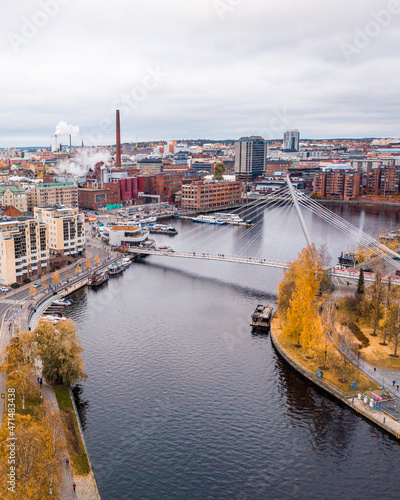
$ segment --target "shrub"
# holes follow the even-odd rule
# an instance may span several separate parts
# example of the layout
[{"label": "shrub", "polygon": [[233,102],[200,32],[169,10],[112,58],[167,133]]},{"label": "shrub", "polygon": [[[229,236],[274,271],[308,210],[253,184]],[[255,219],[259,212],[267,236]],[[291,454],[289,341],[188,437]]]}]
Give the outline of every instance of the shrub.
[{"label": "shrub", "polygon": [[27,277],[25,278],[24,278],[23,282],[26,283],[31,283],[31,279]]},{"label": "shrub", "polygon": [[20,284],[15,282],[16,283],[12,283],[11,286],[10,284],[11,288],[16,289],[20,287],[21,286]]}]

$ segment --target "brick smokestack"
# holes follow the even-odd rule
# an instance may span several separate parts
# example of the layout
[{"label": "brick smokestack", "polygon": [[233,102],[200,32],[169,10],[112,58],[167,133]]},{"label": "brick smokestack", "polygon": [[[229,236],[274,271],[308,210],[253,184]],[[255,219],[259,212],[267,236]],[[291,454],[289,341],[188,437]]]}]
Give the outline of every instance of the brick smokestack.
[{"label": "brick smokestack", "polygon": [[116,166],[117,168],[121,168],[121,146],[120,127],[120,114],[119,110],[116,110]]}]

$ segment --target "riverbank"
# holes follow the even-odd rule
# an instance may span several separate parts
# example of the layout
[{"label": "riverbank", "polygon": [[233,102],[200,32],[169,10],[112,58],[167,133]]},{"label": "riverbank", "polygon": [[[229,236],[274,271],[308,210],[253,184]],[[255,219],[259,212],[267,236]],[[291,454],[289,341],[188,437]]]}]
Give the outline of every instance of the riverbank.
[{"label": "riverbank", "polygon": [[374,200],[365,199],[361,200],[346,200],[348,201],[340,200],[332,200],[316,199],[315,201],[324,205],[326,204],[335,205],[349,205],[358,206],[362,205],[367,206],[374,206],[381,207],[379,206],[390,207],[394,207],[400,209],[400,200],[397,202],[390,201],[390,199]]},{"label": "riverbank", "polygon": [[[290,366],[304,377],[355,411],[399,440],[400,438],[400,423],[389,415],[381,411],[376,410],[372,408],[368,404],[370,400],[368,396],[359,392],[345,393],[334,385],[319,377],[315,374],[304,364],[300,360],[295,358],[283,344],[280,334],[281,331],[278,318],[274,318],[271,329],[271,340],[273,345],[279,354]],[[364,403],[364,396],[367,396],[368,403]],[[361,393],[361,400],[359,395]]]}]

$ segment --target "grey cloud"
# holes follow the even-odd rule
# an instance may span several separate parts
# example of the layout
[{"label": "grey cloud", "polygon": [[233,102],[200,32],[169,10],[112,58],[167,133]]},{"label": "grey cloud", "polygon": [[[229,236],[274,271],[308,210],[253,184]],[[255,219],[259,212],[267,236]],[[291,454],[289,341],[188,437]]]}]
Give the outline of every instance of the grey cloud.
[{"label": "grey cloud", "polygon": [[[16,52],[7,37],[10,32],[19,33],[24,19],[32,20],[44,3],[58,0],[18,1],[4,0],[6,14],[0,21],[0,46],[4,78],[0,82],[0,146],[49,144],[56,124],[61,120],[79,125],[82,137],[100,129],[103,120],[114,120],[113,105],[142,84],[148,67],[159,68],[168,75],[129,111],[122,121],[123,140],[170,138],[174,132],[176,137],[236,137],[266,129],[275,109],[286,107],[291,117],[290,127],[301,128],[303,136],[367,135],[372,136],[399,135],[397,121],[398,79],[400,68],[398,51],[400,14],[391,15],[386,27],[379,25],[376,36],[371,36],[368,44],[346,59],[342,45],[354,46],[356,29],[364,33],[382,10],[387,10],[391,0],[318,1],[314,0],[244,0],[228,10],[222,19],[215,10],[215,0],[149,0],[144,1],[63,0],[58,13]],[[113,130],[98,135],[105,144],[114,142]],[[229,6],[229,0],[220,0]]]}]

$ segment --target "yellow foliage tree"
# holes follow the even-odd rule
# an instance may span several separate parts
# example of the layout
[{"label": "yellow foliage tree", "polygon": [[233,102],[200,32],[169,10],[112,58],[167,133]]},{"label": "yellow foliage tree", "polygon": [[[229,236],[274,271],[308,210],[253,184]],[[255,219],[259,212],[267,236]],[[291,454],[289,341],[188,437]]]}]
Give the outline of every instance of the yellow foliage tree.
[{"label": "yellow foliage tree", "polygon": [[94,261],[97,266],[100,262],[100,259],[98,255],[99,254],[96,254],[94,260]]},{"label": "yellow foliage tree", "polygon": [[286,337],[292,339],[298,347],[303,346],[307,349],[312,356],[322,338],[323,329],[321,320],[319,316],[315,299],[323,274],[321,257],[314,244],[308,246],[298,255],[298,259],[290,265],[290,268],[285,273],[284,278],[279,285],[278,304],[283,313],[283,332]]},{"label": "yellow foliage tree", "polygon": [[34,297],[36,292],[36,289],[32,284],[29,289],[30,295]]},{"label": "yellow foliage tree", "polygon": [[87,269],[90,270],[91,268],[91,264],[89,256],[87,256],[86,263],[86,265],[85,263]]},{"label": "yellow foliage tree", "polygon": [[55,271],[55,272],[52,278],[52,280],[57,286],[60,282],[60,277],[58,271]]}]

